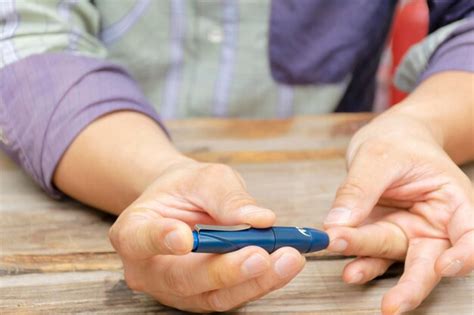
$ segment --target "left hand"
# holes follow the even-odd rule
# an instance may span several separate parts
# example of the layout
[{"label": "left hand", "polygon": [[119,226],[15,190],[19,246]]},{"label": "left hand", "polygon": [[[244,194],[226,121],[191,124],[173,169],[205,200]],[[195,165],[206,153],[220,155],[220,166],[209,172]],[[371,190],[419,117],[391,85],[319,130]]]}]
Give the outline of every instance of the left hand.
[{"label": "left hand", "polygon": [[[400,115],[389,113],[380,116],[359,131],[352,139],[347,153],[348,171],[347,178],[338,191],[332,209],[324,222],[331,239],[329,250],[359,257],[344,267],[343,278],[346,282],[362,284],[382,274],[396,261],[405,261],[405,270],[398,284],[386,293],[382,302],[382,314],[397,314],[414,309],[426,298],[443,276],[454,276],[468,274],[474,267],[474,197],[471,182],[434,139],[423,125]],[[378,204],[396,209],[374,208]]]},{"label": "left hand", "polygon": [[125,209],[111,228],[109,234],[111,242],[123,262],[125,279],[131,289],[147,293],[163,304],[187,311],[203,312],[227,311],[250,301],[261,297],[285,285],[303,269],[306,259],[293,248],[285,247],[270,254],[259,247],[251,246],[226,254],[214,254],[192,253],[193,239],[191,227],[197,223],[210,224],[231,225],[245,223],[257,227],[267,227],[273,224],[275,217],[272,211],[258,206],[256,202],[247,191],[244,181],[236,171],[227,166],[220,164],[201,163],[184,157],[175,157],[176,161],[168,166],[144,192],[141,196]]}]

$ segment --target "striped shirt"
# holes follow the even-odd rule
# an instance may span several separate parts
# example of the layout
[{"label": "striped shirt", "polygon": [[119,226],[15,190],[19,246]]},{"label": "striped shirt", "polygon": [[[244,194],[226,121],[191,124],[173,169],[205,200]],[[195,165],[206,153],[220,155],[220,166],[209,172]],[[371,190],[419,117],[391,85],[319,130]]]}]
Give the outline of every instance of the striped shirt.
[{"label": "striped shirt", "polygon": [[[374,77],[387,36],[397,0],[240,0],[119,0],[0,0],[0,146],[19,163],[50,194],[57,194],[51,183],[52,173],[66,148],[82,129],[98,117],[112,111],[127,109],[141,112],[156,120],[203,116],[261,118],[280,118],[298,115],[326,113],[337,110],[352,111],[370,110],[373,98]],[[473,51],[473,6],[471,1],[452,1],[430,0],[430,36],[410,51],[400,69],[397,81],[408,90],[431,74],[446,70],[474,71],[473,60],[468,58]]]}]

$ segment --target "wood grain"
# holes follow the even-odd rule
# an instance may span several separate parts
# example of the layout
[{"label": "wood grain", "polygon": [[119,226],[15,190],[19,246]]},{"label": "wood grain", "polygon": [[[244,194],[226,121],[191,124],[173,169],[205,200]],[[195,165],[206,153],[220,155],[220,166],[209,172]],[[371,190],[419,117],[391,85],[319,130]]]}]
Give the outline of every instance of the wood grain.
[{"label": "wood grain", "polygon": [[[174,311],[162,306],[147,295],[131,291],[126,287],[121,271],[91,271],[89,272],[75,272],[42,274],[38,273],[2,277],[0,288],[2,314],[14,313],[20,311],[24,313],[102,313],[109,314],[122,313],[131,314],[171,312]],[[234,313],[254,313],[263,314],[279,312],[284,313],[343,314],[379,314],[379,305],[384,292],[396,283],[396,277],[386,277],[376,280],[365,286],[354,286],[343,284],[339,274],[347,260],[325,261],[309,262],[301,274],[283,289],[274,292],[260,300],[250,303],[239,309]],[[471,314],[473,289],[469,284],[474,280],[472,275],[467,278],[444,279],[420,308],[410,314]],[[397,267],[392,275],[400,274],[401,268]]]},{"label": "wood grain", "polygon": [[[0,153],[0,313],[101,313],[106,314],[179,313],[161,305],[146,295],[130,291],[123,280],[122,264],[107,240],[107,230],[116,218],[70,200],[57,201],[48,197],[9,159]],[[320,227],[336,190],[345,175],[344,152],[352,133],[370,120],[371,115],[356,115],[333,115],[276,121],[259,121],[203,119],[168,122],[169,130],[176,145],[187,154],[202,161],[229,163],[240,172],[247,182],[249,190],[261,204],[274,210],[278,217],[278,225],[306,225]],[[347,258],[322,251],[308,256],[305,270],[287,286],[239,309],[234,312],[262,314],[278,312],[285,313],[345,314],[378,314],[382,294],[396,282],[403,266],[398,265],[385,276],[365,286],[350,286],[341,282],[340,275]],[[463,278],[444,279],[431,295],[414,314],[473,314],[474,275]],[[470,178],[474,179],[474,164],[463,168]]]}]

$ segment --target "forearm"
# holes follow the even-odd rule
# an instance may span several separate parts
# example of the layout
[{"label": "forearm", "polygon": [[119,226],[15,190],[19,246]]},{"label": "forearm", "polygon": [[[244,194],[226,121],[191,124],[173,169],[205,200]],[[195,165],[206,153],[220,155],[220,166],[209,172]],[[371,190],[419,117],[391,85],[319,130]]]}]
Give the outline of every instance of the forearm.
[{"label": "forearm", "polygon": [[61,158],[54,175],[54,184],[62,191],[68,195],[87,204],[113,213],[118,214],[135,199],[139,196],[144,189],[156,178],[165,167],[184,158],[177,151],[172,145],[163,131],[153,120],[142,114],[129,111],[111,113],[93,122],[79,134]]},{"label": "forearm", "polygon": [[474,74],[466,72],[443,72],[438,74],[434,75],[423,82],[401,103],[393,108],[388,114],[400,114],[414,119],[424,125],[429,131],[434,138],[445,150],[456,163],[460,164],[474,159]]}]

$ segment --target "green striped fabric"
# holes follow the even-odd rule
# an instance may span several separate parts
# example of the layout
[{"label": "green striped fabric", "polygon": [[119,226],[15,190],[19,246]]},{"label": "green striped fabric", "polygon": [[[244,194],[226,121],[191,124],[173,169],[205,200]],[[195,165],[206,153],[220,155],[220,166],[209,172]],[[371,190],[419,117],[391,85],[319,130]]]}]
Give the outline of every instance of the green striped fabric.
[{"label": "green striped fabric", "polygon": [[67,51],[72,53],[108,59],[125,67],[135,78],[150,101],[164,118],[178,118],[202,116],[261,118],[287,117],[296,114],[313,114],[333,112],[343,94],[350,78],[339,84],[297,87],[278,84],[271,78],[267,54],[267,39],[270,2],[266,0],[231,1],[211,0],[190,1],[184,0],[95,0],[94,4],[87,0],[3,0],[2,9],[9,12],[2,34],[5,39],[1,66],[37,53]]}]

